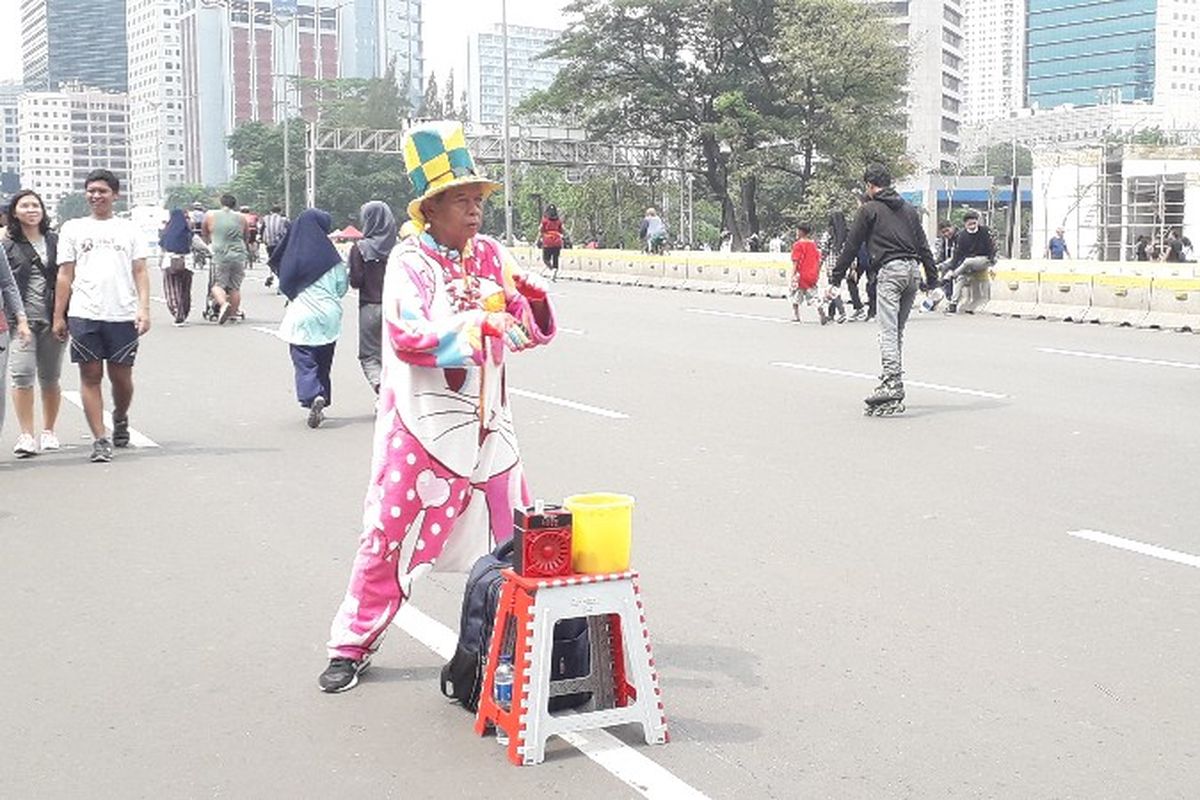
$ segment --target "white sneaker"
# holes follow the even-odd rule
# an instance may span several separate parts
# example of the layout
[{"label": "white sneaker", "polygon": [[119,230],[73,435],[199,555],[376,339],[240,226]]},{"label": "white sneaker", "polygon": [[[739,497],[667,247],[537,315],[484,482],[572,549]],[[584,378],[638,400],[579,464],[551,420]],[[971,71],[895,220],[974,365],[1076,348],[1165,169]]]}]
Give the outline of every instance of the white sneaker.
[{"label": "white sneaker", "polygon": [[38,453],[37,446],[32,435],[24,433],[20,433],[13,449],[14,454],[19,458],[26,458],[34,456]]},{"label": "white sneaker", "polygon": [[60,443],[58,438],[54,432],[49,430],[43,430],[40,436],[40,449],[43,451],[58,451],[60,448]]}]

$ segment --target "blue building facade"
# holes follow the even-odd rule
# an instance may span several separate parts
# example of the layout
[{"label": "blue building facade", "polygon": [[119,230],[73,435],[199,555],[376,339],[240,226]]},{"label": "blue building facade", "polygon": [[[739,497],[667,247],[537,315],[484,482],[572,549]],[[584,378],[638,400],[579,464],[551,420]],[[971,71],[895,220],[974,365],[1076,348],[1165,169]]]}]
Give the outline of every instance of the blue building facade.
[{"label": "blue building facade", "polygon": [[1152,101],[1154,96],[1155,74],[1155,33],[1157,0],[1027,0],[1025,61],[1026,101],[1029,107],[1050,108],[1065,104],[1084,106],[1115,102]]}]

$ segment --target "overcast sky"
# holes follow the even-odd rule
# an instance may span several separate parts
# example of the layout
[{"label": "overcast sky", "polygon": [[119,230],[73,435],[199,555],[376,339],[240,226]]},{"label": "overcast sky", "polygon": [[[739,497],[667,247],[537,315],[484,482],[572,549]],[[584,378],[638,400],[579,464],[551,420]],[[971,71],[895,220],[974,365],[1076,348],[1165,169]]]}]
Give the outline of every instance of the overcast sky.
[{"label": "overcast sky", "polygon": [[[470,33],[489,28],[500,20],[500,0],[427,0],[424,4],[427,69],[436,72],[441,83],[447,74],[453,67],[459,87],[464,85],[468,37]],[[515,24],[554,28],[563,27],[560,10],[567,0],[508,0],[509,22]],[[14,16],[10,16],[7,24],[0,25],[0,80],[19,80],[21,76],[20,31]],[[18,0],[0,0],[0,6],[16,5]]]}]

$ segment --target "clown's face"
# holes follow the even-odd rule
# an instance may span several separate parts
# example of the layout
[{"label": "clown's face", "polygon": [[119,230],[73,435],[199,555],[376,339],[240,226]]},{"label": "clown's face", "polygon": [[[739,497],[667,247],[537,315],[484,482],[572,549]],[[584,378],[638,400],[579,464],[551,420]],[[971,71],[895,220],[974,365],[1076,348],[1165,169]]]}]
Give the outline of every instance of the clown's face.
[{"label": "clown's face", "polygon": [[449,189],[437,195],[424,203],[422,209],[429,226],[429,232],[439,244],[461,251],[468,240],[478,232],[482,222],[482,211],[484,199],[484,187],[480,185],[466,185]]}]

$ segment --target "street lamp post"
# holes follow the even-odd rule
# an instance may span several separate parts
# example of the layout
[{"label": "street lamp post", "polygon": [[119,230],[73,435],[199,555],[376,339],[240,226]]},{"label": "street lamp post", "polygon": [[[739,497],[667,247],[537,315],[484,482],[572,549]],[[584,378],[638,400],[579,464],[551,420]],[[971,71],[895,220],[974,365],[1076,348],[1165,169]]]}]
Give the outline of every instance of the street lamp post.
[{"label": "street lamp post", "polygon": [[509,47],[507,12],[507,0],[501,0],[503,71],[503,145],[505,198],[505,243],[509,246],[513,246],[513,188],[511,180],[510,100]]},{"label": "street lamp post", "polygon": [[[282,109],[283,157],[284,212],[287,218],[291,219],[290,160],[290,138],[289,134],[290,100],[289,96],[290,80],[286,74],[282,80],[283,98]],[[274,0],[272,7],[273,20],[280,30],[280,41],[281,49],[289,49],[287,40],[298,9],[295,0]],[[319,37],[319,17],[316,21]]]}]

